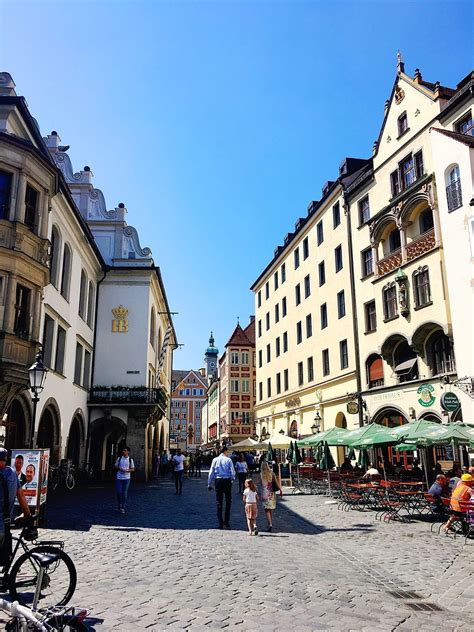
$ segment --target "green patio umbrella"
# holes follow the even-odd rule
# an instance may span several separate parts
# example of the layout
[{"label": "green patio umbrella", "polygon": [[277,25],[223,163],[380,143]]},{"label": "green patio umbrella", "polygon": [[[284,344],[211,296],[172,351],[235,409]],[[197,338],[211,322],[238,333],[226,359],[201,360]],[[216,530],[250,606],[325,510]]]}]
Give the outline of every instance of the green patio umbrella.
[{"label": "green patio umbrella", "polygon": [[370,459],[368,453],[366,449],[361,449],[359,452],[358,459],[357,461],[359,466],[364,469],[368,469],[367,468],[370,462]]},{"label": "green patio umbrella", "polygon": [[335,463],[332,456],[331,452],[327,443],[324,443],[322,447],[322,453],[323,451],[322,459],[320,463],[320,469],[329,470],[335,467]]},{"label": "green patio umbrella", "polygon": [[413,435],[411,441],[417,445],[423,446],[440,445],[471,445],[474,441],[474,429],[466,424],[460,423],[450,423],[448,424],[435,424],[437,427],[433,429],[423,429]]},{"label": "green patio umbrella", "polygon": [[296,441],[295,441],[292,448],[292,457],[291,462],[295,465],[297,465],[302,462],[302,458]]},{"label": "green patio umbrella", "polygon": [[290,445],[287,452],[287,460],[289,463],[293,463],[293,452],[294,454],[293,442],[290,442]]},{"label": "green patio umbrella", "polygon": [[405,443],[403,442],[398,444],[394,447],[395,451],[399,452],[410,451],[416,450],[417,448],[416,444],[410,443]]},{"label": "green patio umbrella", "polygon": [[267,462],[270,463],[274,461],[274,455],[272,447],[270,442],[269,441],[267,449],[266,458]]},{"label": "green patio umbrella", "polygon": [[439,429],[440,424],[424,420],[411,421],[413,422],[390,428],[382,426],[386,430],[374,434],[370,437],[366,437],[365,444],[374,446],[388,444],[398,443],[399,441],[410,442],[417,436],[431,430]]},{"label": "green patio umbrella", "polygon": [[355,457],[355,452],[354,448],[351,447],[347,456],[347,458],[351,460],[355,460],[356,456]]},{"label": "green patio umbrella", "polygon": [[349,432],[347,429],[336,427],[332,427],[325,431],[316,434],[299,441],[296,443],[300,447],[309,447],[318,445],[325,442],[329,445],[344,445],[339,441]]},{"label": "green patio umbrella", "polygon": [[354,437],[349,444],[352,447],[356,447],[361,448],[374,445],[377,443],[388,444],[393,443],[393,444],[399,441],[390,434],[391,429],[376,423],[373,423],[363,427],[364,432],[357,437]]}]

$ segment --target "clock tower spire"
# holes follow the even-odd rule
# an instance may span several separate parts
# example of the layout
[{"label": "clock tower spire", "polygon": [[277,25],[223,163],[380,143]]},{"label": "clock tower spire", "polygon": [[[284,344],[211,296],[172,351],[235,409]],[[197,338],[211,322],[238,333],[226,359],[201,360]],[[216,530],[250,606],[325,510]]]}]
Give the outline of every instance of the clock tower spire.
[{"label": "clock tower spire", "polygon": [[206,366],[206,377],[212,380],[216,378],[218,369],[217,365],[219,350],[214,344],[214,339],[212,331],[211,331],[208,348],[206,349],[204,362]]}]

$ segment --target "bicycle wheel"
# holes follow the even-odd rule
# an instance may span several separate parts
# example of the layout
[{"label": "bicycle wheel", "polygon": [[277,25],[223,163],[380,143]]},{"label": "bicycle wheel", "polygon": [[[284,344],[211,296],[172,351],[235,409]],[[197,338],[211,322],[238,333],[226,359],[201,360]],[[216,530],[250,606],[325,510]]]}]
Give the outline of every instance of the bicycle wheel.
[{"label": "bicycle wheel", "polygon": [[31,557],[32,553],[52,554],[59,555],[58,559],[45,569],[43,576],[40,597],[40,608],[46,608],[65,605],[69,602],[76,588],[77,574],[73,561],[66,553],[55,547],[47,545],[41,545],[32,548],[17,559],[13,566],[9,575],[9,591],[13,601],[18,600],[20,604],[31,607],[34,599],[39,569],[38,563]]},{"label": "bicycle wheel", "polygon": [[71,472],[66,476],[65,483],[67,489],[72,490],[75,486],[75,478],[73,473]]},{"label": "bicycle wheel", "polygon": [[75,616],[73,615],[54,615],[46,620],[42,623],[46,626],[48,630],[65,632],[69,631],[82,632],[86,632],[90,629],[86,625]]}]

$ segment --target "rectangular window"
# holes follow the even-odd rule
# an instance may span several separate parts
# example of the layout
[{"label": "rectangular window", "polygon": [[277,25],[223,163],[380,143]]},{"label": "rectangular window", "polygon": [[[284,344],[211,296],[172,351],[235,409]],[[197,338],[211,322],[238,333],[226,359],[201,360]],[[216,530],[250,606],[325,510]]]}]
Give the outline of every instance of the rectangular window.
[{"label": "rectangular window", "polygon": [[275,323],[278,323],[280,318],[279,313],[279,304],[277,303],[274,308],[275,312]]},{"label": "rectangular window", "polygon": [[321,329],[327,328],[328,324],[328,319],[327,304],[325,303],[320,306],[320,311]]},{"label": "rectangular window", "polygon": [[341,220],[340,217],[340,207],[339,203],[336,203],[333,207],[333,227],[334,229],[339,225]]},{"label": "rectangular window", "polygon": [[375,299],[366,303],[364,307],[365,309],[365,332],[367,333],[375,331],[377,327],[376,316],[376,308]]},{"label": "rectangular window", "polygon": [[267,344],[266,349],[266,361],[269,362],[271,361],[271,349],[270,344]]},{"label": "rectangular window", "polygon": [[11,186],[12,178],[12,174],[4,171],[0,171],[0,219],[9,219],[10,211]]},{"label": "rectangular window", "polygon": [[408,131],[408,122],[407,113],[405,112],[399,116],[397,121],[398,127],[398,135],[399,137],[403,135],[404,133]]},{"label": "rectangular window", "polygon": [[276,357],[279,357],[281,352],[280,345],[280,337],[277,337],[275,342],[276,348]]},{"label": "rectangular window", "polygon": [[340,271],[343,267],[342,246],[343,245],[340,245],[335,248],[335,271],[336,273]]},{"label": "rectangular window", "polygon": [[266,319],[266,330],[268,331],[270,328],[270,314],[271,313],[267,312],[265,317]]},{"label": "rectangular window", "polygon": [[281,283],[284,283],[286,280],[286,265],[284,262],[281,267]]},{"label": "rectangular window", "polygon": [[271,379],[269,376],[267,379],[267,397],[270,398],[272,394],[271,391]]},{"label": "rectangular window", "polygon": [[265,299],[267,300],[269,297],[269,282],[267,281],[265,285]]},{"label": "rectangular window", "polygon": [[330,350],[326,349],[322,351],[322,358],[323,376],[325,376],[329,375],[330,371],[329,358],[329,351]]},{"label": "rectangular window", "polygon": [[296,269],[299,267],[300,263],[299,248],[296,248],[294,252],[294,268]]},{"label": "rectangular window", "polygon": [[296,306],[300,304],[301,302],[301,291],[300,284],[297,284],[295,287],[295,302]]},{"label": "rectangular window", "polygon": [[341,369],[345,369],[348,368],[348,349],[347,340],[343,340],[339,342],[340,354],[340,363]]},{"label": "rectangular window", "polygon": [[278,288],[279,283],[278,282],[278,272],[277,270],[274,274],[274,290],[277,290]]},{"label": "rectangular window", "polygon": [[415,173],[415,167],[412,155],[410,155],[400,163],[400,170],[401,176],[402,188],[405,189],[415,182],[416,178]]},{"label": "rectangular window", "polygon": [[84,355],[84,363],[83,380],[83,384],[84,388],[89,389],[90,387],[90,381],[91,359],[91,353],[87,350],[85,350]]},{"label": "rectangular window", "polygon": [[26,336],[29,334],[30,324],[30,306],[31,290],[19,284],[17,284],[16,289],[15,311],[14,322],[14,333],[20,336]]},{"label": "rectangular window", "polygon": [[416,307],[421,307],[427,305],[431,303],[431,296],[430,289],[429,272],[427,267],[425,267],[413,274],[414,287],[415,303]]},{"label": "rectangular window", "polygon": [[304,279],[304,288],[305,298],[307,298],[310,296],[311,292],[310,275],[307,275]]},{"label": "rectangular window", "polygon": [[401,191],[400,187],[399,174],[397,169],[396,171],[392,172],[390,176],[391,186],[392,197],[395,197]]},{"label": "rectangular window", "polygon": [[243,379],[241,382],[241,392],[244,393],[249,393],[250,391],[250,381],[247,379]]},{"label": "rectangular window", "polygon": [[306,237],[305,238],[303,241],[303,257],[305,261],[309,256],[309,239],[310,238]]},{"label": "rectangular window", "polygon": [[93,284],[89,283],[88,299],[87,314],[87,322],[88,326],[92,328],[93,323],[94,319],[95,300],[95,292]]},{"label": "rectangular window", "polygon": [[238,365],[239,363],[239,353],[235,351],[232,351],[231,354],[231,364],[234,365]]},{"label": "rectangular window", "polygon": [[278,373],[276,375],[276,390],[277,394],[280,394],[281,392],[281,375],[282,374]]},{"label": "rectangular window", "polygon": [[362,276],[362,277],[366,277],[373,273],[374,269],[373,268],[373,252],[371,246],[361,252]]},{"label": "rectangular window", "polygon": [[260,401],[263,400],[263,386],[262,382],[259,382],[259,399]]},{"label": "rectangular window", "polygon": [[285,317],[287,314],[287,302],[286,297],[283,297],[282,300],[282,317]]},{"label": "rectangular window", "polygon": [[260,320],[258,320],[258,337],[261,337],[262,335],[262,321]]},{"label": "rectangular window", "polygon": [[337,297],[337,303],[338,317],[339,319],[344,317],[346,313],[345,304],[345,294],[343,289],[342,291],[338,292]]},{"label": "rectangular window", "polygon": [[261,368],[263,364],[263,353],[261,349],[258,352],[258,367]]},{"label": "rectangular window", "polygon": [[230,380],[230,392],[233,393],[238,393],[239,391],[239,380]]},{"label": "rectangular window", "polygon": [[52,358],[54,335],[54,320],[46,314],[44,318],[43,343],[43,361],[46,367],[51,368],[53,367],[52,362]]},{"label": "rectangular window", "polygon": [[321,245],[322,244],[324,240],[323,222],[324,221],[320,220],[317,225],[317,245]]},{"label": "rectangular window", "polygon": [[455,126],[455,131],[461,134],[474,135],[474,128],[472,120],[472,115],[470,111],[469,113],[460,120]]},{"label": "rectangular window", "polygon": [[58,325],[57,331],[56,342],[55,365],[55,369],[59,374],[64,374],[64,363],[66,340],[66,330]]},{"label": "rectangular window", "polygon": [[308,359],[307,357],[307,368],[308,382],[310,382],[314,380],[314,368],[313,357],[309,357]]},{"label": "rectangular window", "polygon": [[32,230],[36,229],[37,219],[37,214],[38,192],[34,188],[27,184],[26,188],[25,197],[25,225]]},{"label": "rectangular window", "polygon": [[369,221],[370,216],[369,198],[367,194],[365,197],[361,199],[358,203],[359,217],[359,224],[363,224]]},{"label": "rectangular window", "polygon": [[388,320],[395,317],[398,313],[397,306],[397,296],[395,283],[383,289],[384,319]]},{"label": "rectangular window", "polygon": [[301,386],[303,385],[304,381],[303,362],[299,362],[298,365],[298,385]]},{"label": "rectangular window", "polygon": [[415,164],[415,171],[416,179],[417,179],[421,178],[424,172],[423,156],[422,151],[420,151],[415,154],[414,158]]},{"label": "rectangular window", "polygon": [[249,365],[249,353],[247,352],[242,352],[241,355],[241,364],[244,365]]},{"label": "rectangular window", "polygon": [[261,291],[260,289],[257,294],[257,303],[258,307],[261,307],[262,302]]},{"label": "rectangular window", "polygon": [[289,390],[289,378],[288,369],[285,369],[284,372],[284,390],[287,391]]},{"label": "rectangular window", "polygon": [[325,272],[325,262],[323,261],[324,262],[319,263],[318,267],[319,285],[320,287],[324,285],[326,281]]},{"label": "rectangular window", "polygon": [[300,344],[302,341],[302,324],[300,320],[296,325],[296,340],[297,344]]},{"label": "rectangular window", "polygon": [[283,335],[283,353],[287,352],[288,350],[288,336],[287,332],[284,332]]},{"label": "rectangular window", "polygon": [[308,338],[312,336],[312,315],[310,314],[309,313],[306,317],[306,337]]},{"label": "rectangular window", "polygon": [[74,372],[74,381],[77,385],[81,383],[82,369],[82,364],[83,348],[80,343],[76,343],[75,369]]}]

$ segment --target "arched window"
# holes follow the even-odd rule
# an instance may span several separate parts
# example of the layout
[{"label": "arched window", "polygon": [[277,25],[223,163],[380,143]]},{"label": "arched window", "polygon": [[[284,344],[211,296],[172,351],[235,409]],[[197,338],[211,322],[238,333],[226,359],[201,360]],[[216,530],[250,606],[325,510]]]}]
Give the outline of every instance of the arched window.
[{"label": "arched window", "polygon": [[401,247],[400,232],[398,228],[396,228],[390,232],[389,237],[389,253],[392,253],[397,250]]},{"label": "arched window", "polygon": [[422,307],[431,303],[431,298],[429,274],[428,266],[420,266],[413,274],[413,289],[415,305],[417,308]]},{"label": "arched window", "polygon": [[155,311],[153,306],[151,310],[150,321],[149,341],[150,343],[154,350],[155,348],[155,340],[156,332],[155,334],[156,326]]},{"label": "arched window", "polygon": [[94,284],[90,280],[88,290],[87,313],[87,324],[92,328],[94,320],[95,300],[95,291]]},{"label": "arched window", "polygon": [[372,354],[368,359],[366,363],[367,379],[368,387],[372,388],[384,385],[384,381],[383,360],[381,356],[376,354]]},{"label": "arched window", "polygon": [[59,277],[60,260],[61,250],[61,244],[60,235],[58,230],[56,226],[53,226],[52,229],[51,239],[50,260],[50,266],[51,282],[56,288],[58,287]]},{"label": "arched window", "polygon": [[396,348],[393,355],[394,371],[398,378],[399,382],[407,382],[418,378],[417,356],[414,350],[409,346],[407,341],[403,340]]},{"label": "arched window", "polygon": [[427,343],[427,358],[431,371],[432,376],[445,374],[456,370],[456,366],[453,345],[452,341],[443,332],[439,330],[430,337]]},{"label": "arched window", "polygon": [[459,167],[458,165],[454,165],[448,172],[446,176],[446,190],[448,211],[452,211],[462,206],[462,198],[460,174]]},{"label": "arched window", "polygon": [[431,208],[427,208],[420,214],[419,219],[419,227],[420,233],[424,233],[430,230],[434,227],[433,212]]},{"label": "arched window", "polygon": [[84,269],[82,269],[81,274],[80,286],[79,307],[79,316],[85,320],[87,300],[86,299],[88,282],[86,273]]},{"label": "arched window", "polygon": [[65,244],[64,248],[62,268],[61,283],[61,295],[67,300],[69,300],[71,271],[72,255],[71,250],[68,244]]}]

